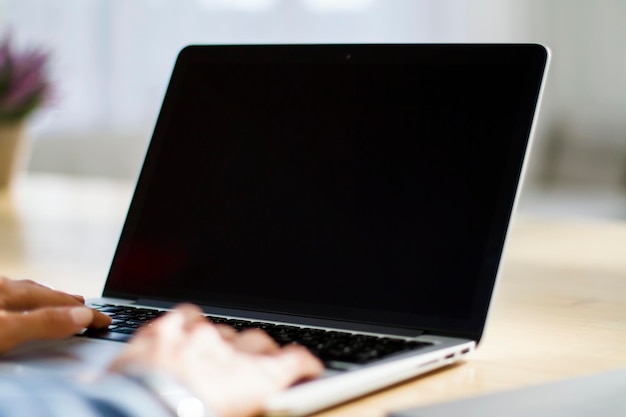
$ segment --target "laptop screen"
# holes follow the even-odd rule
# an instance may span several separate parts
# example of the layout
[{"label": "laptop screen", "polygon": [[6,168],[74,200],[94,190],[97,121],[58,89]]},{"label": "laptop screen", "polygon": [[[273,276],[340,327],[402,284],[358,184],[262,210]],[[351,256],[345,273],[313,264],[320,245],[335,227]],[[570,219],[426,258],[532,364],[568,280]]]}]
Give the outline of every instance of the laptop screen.
[{"label": "laptop screen", "polygon": [[105,288],[105,296],[143,298],[291,314],[411,328],[480,337],[500,258],[541,84],[546,57],[545,48],[535,45],[223,45],[186,47],[178,57]]}]

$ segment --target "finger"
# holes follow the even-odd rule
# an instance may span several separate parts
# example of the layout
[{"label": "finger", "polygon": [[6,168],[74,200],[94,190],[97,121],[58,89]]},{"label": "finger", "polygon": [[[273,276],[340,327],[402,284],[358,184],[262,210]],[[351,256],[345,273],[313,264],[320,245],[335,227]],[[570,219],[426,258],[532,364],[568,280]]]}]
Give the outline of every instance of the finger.
[{"label": "finger", "polygon": [[[20,285],[38,287],[39,289],[52,291],[53,292],[62,294],[66,294],[66,293],[59,291],[55,290],[54,287],[47,285],[31,280],[14,280],[16,285]],[[76,294],[67,294],[76,300],[82,304],[84,304],[85,300],[84,296]]]},{"label": "finger", "polygon": [[[24,280],[24,282],[41,287],[52,290],[56,290],[53,286],[44,284],[40,282],[29,280]],[[72,294],[67,294],[74,298],[78,301],[84,304],[85,303],[85,299],[82,295]]]},{"label": "finger", "polygon": [[302,379],[308,379],[318,377],[324,371],[324,367],[321,361],[311,353],[303,346],[292,344],[281,349],[280,353],[274,356],[277,369],[276,375],[282,387],[287,387]]},{"label": "finger", "polygon": [[159,343],[157,338],[158,334],[155,326],[144,326],[135,332],[127,345],[108,367],[110,371],[123,372],[124,368],[141,365],[142,361],[150,361],[151,355],[155,355],[158,349],[163,349],[164,347],[162,342]]},{"label": "finger", "polygon": [[231,341],[235,338],[237,337],[238,333],[233,327],[228,325],[222,324],[215,324],[214,326],[217,330],[223,339],[227,341]]},{"label": "finger", "polygon": [[181,337],[178,335],[173,335],[168,339],[162,340],[163,323],[168,321],[165,316],[155,320],[149,325],[140,327],[133,335],[124,349],[110,365],[108,370],[117,371],[121,371],[129,365],[139,364],[143,361],[150,361],[151,355],[156,355],[158,350],[166,350],[170,353],[169,345],[173,343],[176,339]]},{"label": "finger", "polygon": [[181,304],[171,311],[170,313],[177,313],[181,315],[183,320],[182,325],[185,330],[190,330],[196,325],[200,323],[205,324],[207,323],[206,319],[203,314],[202,310],[198,307],[192,304]]},{"label": "finger", "polygon": [[34,340],[55,339],[66,337],[76,334],[93,322],[94,311],[85,307],[50,307],[31,311],[26,314],[6,311],[0,312],[0,332],[3,336],[0,340],[0,351],[4,352],[25,342]]},{"label": "finger", "polygon": [[258,329],[248,329],[239,333],[232,339],[232,343],[235,348],[246,353],[265,354],[272,354],[280,351],[280,347],[265,331]]},{"label": "finger", "polygon": [[12,280],[5,277],[0,277],[0,307],[9,310],[16,311],[20,311],[32,309],[40,307],[63,306],[78,306],[82,305],[84,300],[77,299],[76,297],[66,293],[54,290],[30,280]]},{"label": "finger", "polygon": [[140,336],[154,338],[170,348],[175,350],[188,336],[188,330],[200,321],[199,308],[189,305],[182,305],[165,314],[161,317],[151,322],[149,326],[143,326]]},{"label": "finger", "polygon": [[72,297],[78,301],[83,304],[85,303],[85,298],[83,296],[74,294],[70,294],[71,296]]},{"label": "finger", "polygon": [[54,289],[52,286],[44,284],[40,282],[35,281],[26,279],[27,280],[15,280],[13,281],[20,282],[30,285],[37,286],[44,288],[50,289]]},{"label": "finger", "polygon": [[112,318],[109,316],[96,310],[92,310],[93,312],[93,318],[91,323],[86,327],[93,329],[103,329],[108,327],[112,323]]}]

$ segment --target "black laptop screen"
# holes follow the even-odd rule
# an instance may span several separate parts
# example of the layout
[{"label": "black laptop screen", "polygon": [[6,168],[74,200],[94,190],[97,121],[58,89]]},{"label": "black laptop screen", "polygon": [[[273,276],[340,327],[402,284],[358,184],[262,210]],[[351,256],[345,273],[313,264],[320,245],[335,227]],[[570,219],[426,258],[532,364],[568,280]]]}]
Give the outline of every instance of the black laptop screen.
[{"label": "black laptop screen", "polygon": [[427,329],[475,336],[480,334],[489,302],[538,95],[545,58],[544,48],[532,45],[398,45],[196,46],[184,49],[178,58],[106,285],[105,295],[191,301],[201,304]]}]

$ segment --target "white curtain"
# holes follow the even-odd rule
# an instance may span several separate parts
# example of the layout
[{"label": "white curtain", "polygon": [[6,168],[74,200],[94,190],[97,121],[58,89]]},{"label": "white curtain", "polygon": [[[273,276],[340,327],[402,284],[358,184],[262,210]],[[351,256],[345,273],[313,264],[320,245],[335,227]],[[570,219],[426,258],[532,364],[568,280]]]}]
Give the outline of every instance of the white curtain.
[{"label": "white curtain", "polygon": [[53,75],[57,91],[55,101],[38,119],[35,126],[39,137],[63,134],[87,136],[93,131],[128,132],[147,132],[153,126],[176,54],[184,45],[195,43],[383,42],[418,42],[463,41],[467,39],[466,0],[130,0],[0,0],[2,26],[11,28],[19,42],[40,45],[52,51]]},{"label": "white curtain", "polygon": [[[151,133],[176,54],[184,45],[195,43],[394,42],[540,42],[552,48],[553,58],[544,99],[532,165],[544,165],[530,173],[546,177],[601,173],[597,180],[607,182],[625,181],[626,134],[626,0],[206,0],[0,0],[0,29],[11,27],[19,43],[39,45],[52,51],[52,71],[56,89],[55,102],[35,119],[32,127],[36,138],[41,138],[36,160],[52,159],[55,153],[64,154],[63,166],[68,167],[72,158],[78,173],[87,171],[101,161],[90,161],[91,154],[126,155],[133,137],[145,142],[134,142],[136,151],[126,165],[133,167],[140,163],[143,147]],[[92,139],[93,144],[81,151],[79,140]],[[115,173],[124,171],[119,165],[101,172]],[[58,163],[51,160],[44,165],[52,169]],[[570,151],[575,162],[561,156]],[[67,138],[77,139],[69,145],[62,141]]]}]

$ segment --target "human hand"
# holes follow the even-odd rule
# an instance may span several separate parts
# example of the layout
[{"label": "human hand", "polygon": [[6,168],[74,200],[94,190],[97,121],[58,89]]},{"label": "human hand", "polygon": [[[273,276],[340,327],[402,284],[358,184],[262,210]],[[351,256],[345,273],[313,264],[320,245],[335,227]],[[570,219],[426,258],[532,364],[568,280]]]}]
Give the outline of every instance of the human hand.
[{"label": "human hand", "polygon": [[212,324],[201,315],[201,310],[194,306],[184,305],[141,329],[110,368],[121,372],[139,367],[149,370],[167,373],[185,385],[220,417],[247,417],[259,414],[269,396],[286,388],[299,380],[316,377],[324,370],[321,362],[302,346],[292,345],[282,348],[263,331],[256,329],[246,330],[238,333],[230,327]]},{"label": "human hand", "polygon": [[86,327],[95,328],[106,328],[112,322],[108,316],[84,306],[85,301],[83,297],[54,290],[29,280],[12,280],[6,277],[0,276],[0,353],[6,352],[28,341],[47,339],[56,339],[70,336],[79,332]]}]

